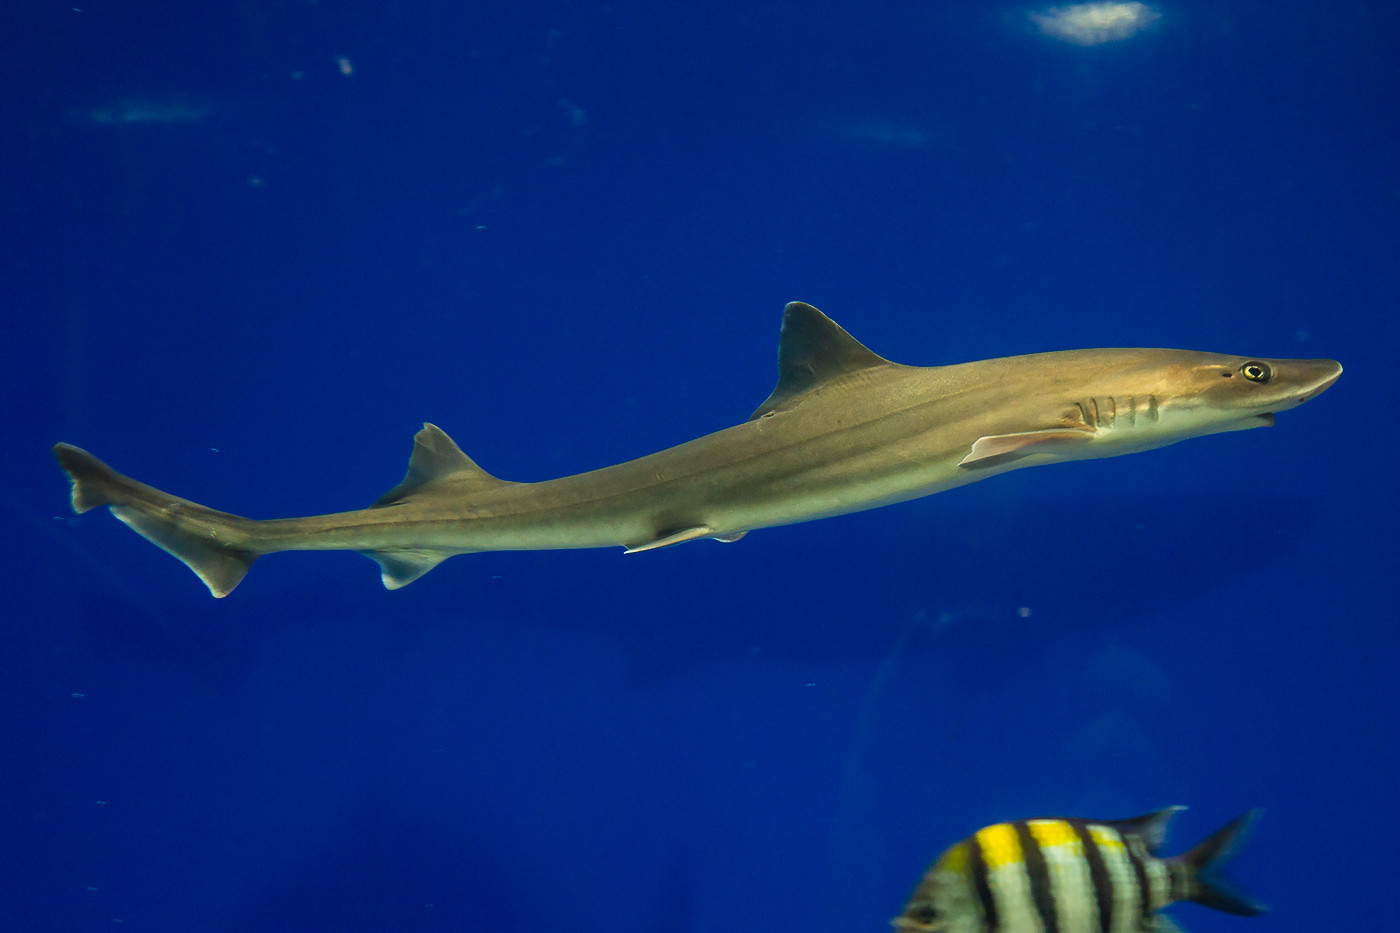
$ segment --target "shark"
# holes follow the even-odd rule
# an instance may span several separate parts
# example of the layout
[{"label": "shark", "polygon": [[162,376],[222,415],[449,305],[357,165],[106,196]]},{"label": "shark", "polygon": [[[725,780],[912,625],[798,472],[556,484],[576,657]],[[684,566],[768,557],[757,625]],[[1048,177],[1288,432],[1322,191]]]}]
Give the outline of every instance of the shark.
[{"label": "shark", "polygon": [[1342,366],[1331,359],[1271,359],[1172,349],[1090,349],[1046,352],[938,366],[906,366],[878,356],[810,303],[792,302],[785,307],[780,337],[777,387],[746,421],[637,459],[537,483],[506,481],[484,471],[438,426],[428,423],[416,434],[406,476],[368,508],[299,518],[251,519],[205,507],[124,476],[81,448],[60,442],[52,450],[71,481],[71,506],[79,514],[100,506],[190,567],[216,598],[230,594],[258,556],[289,550],[352,550],[376,560],[385,588],[401,589],[453,555],[484,551],[621,547],[630,555],[707,538],[731,543],[751,532],[904,502],[1026,467],[1147,451],[1193,437],[1273,425],[1276,414],[1313,399],[1340,378]]}]

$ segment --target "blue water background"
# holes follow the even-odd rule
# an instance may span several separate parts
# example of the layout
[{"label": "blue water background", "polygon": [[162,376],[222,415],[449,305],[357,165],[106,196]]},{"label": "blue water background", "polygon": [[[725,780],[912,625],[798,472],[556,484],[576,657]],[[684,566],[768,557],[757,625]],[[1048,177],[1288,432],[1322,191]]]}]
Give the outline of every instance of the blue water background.
[{"label": "blue water background", "polygon": [[[1193,933],[1383,929],[1394,922],[1397,712],[1395,424],[1400,226],[1398,15],[1393,3],[1163,2],[1155,27],[1129,40],[1084,48],[1039,33],[1022,6],[998,3],[388,3],[353,0],[195,4],[17,0],[4,12],[3,412],[0,927],[27,931],[444,930],[657,933],[881,930],[938,851],[988,821],[1051,813],[1114,817],[1183,802],[1171,852],[1254,805],[1268,811],[1234,872],[1274,913],[1252,921],[1185,906],[1176,912]],[[1337,357],[1348,370],[1334,389],[1265,430],[1219,435],[1139,456],[1027,470],[898,507],[636,556],[607,551],[483,554],[455,558],[403,591],[387,593],[364,557],[335,553],[268,556],[226,600],[101,510],[76,519],[47,447],[63,439],[177,495],[257,518],[360,508],[400,480],[419,423],[433,420],[494,475],[532,481],[626,460],[742,420],[772,390],[780,310],[793,298],[814,302],[881,355],[923,365],[1089,346],[1169,346],[1273,357]]]}]

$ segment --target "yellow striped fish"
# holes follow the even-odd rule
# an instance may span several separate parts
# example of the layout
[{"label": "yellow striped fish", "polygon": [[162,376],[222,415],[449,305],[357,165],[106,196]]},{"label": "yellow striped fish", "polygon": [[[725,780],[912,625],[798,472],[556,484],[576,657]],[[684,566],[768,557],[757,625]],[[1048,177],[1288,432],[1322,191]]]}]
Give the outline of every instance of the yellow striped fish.
[{"label": "yellow striped fish", "polygon": [[1072,818],[1031,819],[996,824],[983,829],[945,851],[923,877],[902,914],[891,922],[899,933],[1143,933],[1177,930],[1171,920],[1157,911],[1177,901],[1191,901],[1237,915],[1257,915],[1266,909],[1233,887],[1219,872],[1260,811],[1241,815],[1183,855],[1165,858],[1158,856],[1170,819],[1185,807],[1172,807],[1129,820],[1101,821]]}]

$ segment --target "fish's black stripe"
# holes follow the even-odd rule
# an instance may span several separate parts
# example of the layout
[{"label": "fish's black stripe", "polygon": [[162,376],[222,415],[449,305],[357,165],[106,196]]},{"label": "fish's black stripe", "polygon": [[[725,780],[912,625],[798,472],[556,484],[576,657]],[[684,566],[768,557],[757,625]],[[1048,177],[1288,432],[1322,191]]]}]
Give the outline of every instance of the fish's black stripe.
[{"label": "fish's black stripe", "polygon": [[1098,908],[1099,928],[1100,933],[1109,933],[1112,927],[1114,908],[1112,884],[1102,853],[1089,831],[1085,823],[1078,821],[1069,822],[1081,843],[1088,867],[1095,900]]},{"label": "fish's black stripe", "polygon": [[1040,917],[1045,933],[1058,933],[1058,917],[1048,865],[1043,851],[1024,820],[1012,823],[1023,853],[1023,860],[1036,910]]},{"label": "fish's black stripe", "polygon": [[1143,918],[1150,918],[1154,912],[1152,908],[1149,882],[1146,868],[1143,859],[1144,850],[1141,838],[1136,836],[1125,836],[1124,840],[1126,853],[1132,866],[1138,892],[1139,912]]},{"label": "fish's black stripe", "polygon": [[969,852],[969,868],[976,895],[983,908],[985,923],[983,929],[997,932],[999,920],[997,907],[989,884],[988,869],[980,843],[975,835],[966,841]]}]

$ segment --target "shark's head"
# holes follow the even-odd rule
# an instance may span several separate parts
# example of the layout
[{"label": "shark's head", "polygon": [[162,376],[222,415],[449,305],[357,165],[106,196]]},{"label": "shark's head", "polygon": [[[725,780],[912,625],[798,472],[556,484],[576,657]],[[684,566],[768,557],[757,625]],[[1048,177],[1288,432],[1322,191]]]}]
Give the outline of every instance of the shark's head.
[{"label": "shark's head", "polygon": [[1172,411],[1165,420],[1183,419],[1196,429],[1192,433],[1206,434],[1272,425],[1276,413],[1296,407],[1322,393],[1338,379],[1342,372],[1341,364],[1333,360],[1264,359],[1212,355],[1178,373],[1183,391],[1165,403]]},{"label": "shark's head", "polygon": [[[1101,349],[1044,354],[1009,359],[1026,365],[1028,380],[1010,380],[1018,397],[994,413],[1004,414],[997,428],[977,438],[957,465],[967,470],[996,471],[1049,462],[1114,456],[1157,448],[1193,437],[1273,425],[1275,414],[1316,397],[1336,381],[1343,369],[1336,361],[1249,358],[1171,349]],[[1025,404],[1027,383],[1034,383],[1032,398],[1049,402],[1043,409]]]},{"label": "shark's head", "polygon": [[1047,455],[1051,460],[1112,456],[1155,448],[1193,437],[1273,425],[1275,413],[1296,407],[1320,394],[1337,380],[1343,369],[1336,361],[1249,358],[1178,350],[1089,350],[1072,391],[1085,392],[1063,411],[1059,428],[1003,436],[999,444],[983,438],[961,465],[1010,462],[1009,453]]}]

